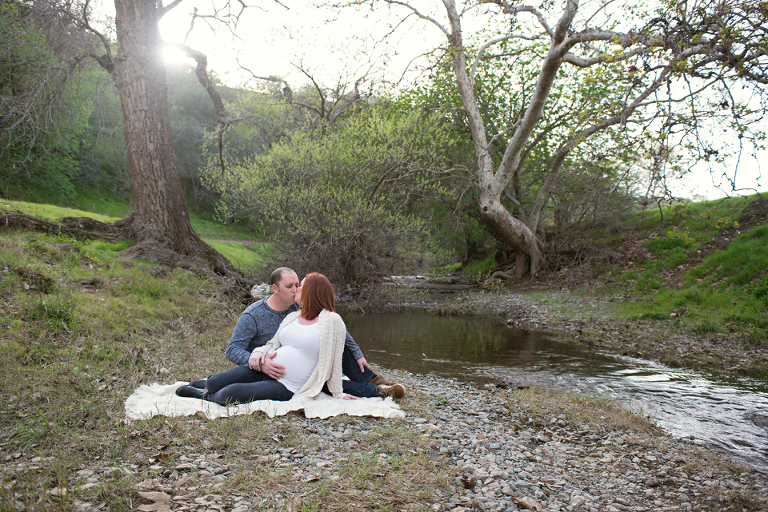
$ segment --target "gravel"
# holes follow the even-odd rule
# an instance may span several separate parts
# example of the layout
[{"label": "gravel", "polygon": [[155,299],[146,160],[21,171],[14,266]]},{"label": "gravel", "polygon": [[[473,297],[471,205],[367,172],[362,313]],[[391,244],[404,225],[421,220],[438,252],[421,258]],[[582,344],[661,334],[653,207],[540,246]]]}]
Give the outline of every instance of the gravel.
[{"label": "gravel", "polygon": [[[270,472],[288,468],[292,480],[307,482],[339,479],[340,450],[363,450],[359,438],[390,422],[404,421],[407,428],[431,442],[435,457],[445,457],[455,477],[451,486],[436,489],[416,505],[398,508],[458,512],[470,510],[514,511],[519,510],[560,511],[715,511],[768,510],[768,480],[764,474],[728,463],[711,451],[661,434],[640,432],[597,421],[573,425],[565,414],[536,420],[523,410],[511,409],[507,391],[492,387],[481,388],[450,379],[386,371],[408,387],[409,395],[401,402],[408,415],[405,420],[365,418],[308,419],[295,414],[271,420],[275,432],[289,423],[305,432],[308,439],[294,447],[284,445],[271,453],[255,452],[235,461],[217,453],[184,453],[171,459],[150,459],[139,465],[132,461],[104,462],[102,466],[75,469],[67,479],[68,487],[82,490],[100,486],[112,478],[134,479],[138,494],[159,504],[166,499],[170,510],[229,510],[240,512],[255,510],[288,510],[295,497],[281,487],[261,496],[238,494],[239,487],[224,487],[237,473],[238,465],[257,465]],[[11,453],[2,465],[6,482],[17,472],[33,471],[47,461]],[[107,510],[105,503],[74,500],[75,511],[88,512]],[[66,487],[58,487],[48,492],[54,501],[66,496]]]}]

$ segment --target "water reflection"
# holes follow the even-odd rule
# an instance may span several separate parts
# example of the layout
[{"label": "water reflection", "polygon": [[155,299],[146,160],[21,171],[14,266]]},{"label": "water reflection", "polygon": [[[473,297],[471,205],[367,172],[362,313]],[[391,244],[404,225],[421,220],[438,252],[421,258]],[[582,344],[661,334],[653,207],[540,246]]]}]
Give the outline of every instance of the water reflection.
[{"label": "water reflection", "polygon": [[768,416],[768,382],[722,379],[690,371],[669,368],[647,361],[594,351],[553,334],[509,328],[497,318],[461,317],[440,317],[417,311],[398,313],[366,314],[342,311],[345,322],[369,360],[384,367],[401,369],[416,373],[427,373],[479,383],[505,380],[522,385],[541,385],[622,399],[630,408],[652,418],[675,437],[690,437],[697,442],[725,450],[733,456],[759,469],[768,470],[768,429],[752,418]]}]

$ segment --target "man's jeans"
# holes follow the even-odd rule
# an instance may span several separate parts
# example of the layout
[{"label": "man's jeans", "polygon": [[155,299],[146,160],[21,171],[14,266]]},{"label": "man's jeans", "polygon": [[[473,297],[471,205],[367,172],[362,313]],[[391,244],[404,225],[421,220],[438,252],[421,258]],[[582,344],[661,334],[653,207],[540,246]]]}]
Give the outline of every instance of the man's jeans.
[{"label": "man's jeans", "polygon": [[[378,397],[378,387],[368,382],[377,375],[371,370],[364,367],[364,371],[362,372],[351,351],[345,347],[342,357],[342,369],[343,373],[349,380],[342,380],[343,390],[345,393],[359,397]],[[326,386],[324,387],[323,391],[329,394]]]}]

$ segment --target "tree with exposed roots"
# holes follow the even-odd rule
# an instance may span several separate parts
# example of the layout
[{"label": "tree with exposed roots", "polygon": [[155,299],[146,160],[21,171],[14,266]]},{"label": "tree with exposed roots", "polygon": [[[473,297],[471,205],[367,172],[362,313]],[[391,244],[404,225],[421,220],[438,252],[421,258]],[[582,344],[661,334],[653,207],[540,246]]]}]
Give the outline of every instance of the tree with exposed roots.
[{"label": "tree with exposed roots", "polygon": [[[116,15],[115,20],[117,50],[114,55],[109,41],[90,26],[88,1],[84,4],[80,23],[100,37],[105,52],[101,55],[92,55],[111,76],[120,96],[133,200],[133,213],[121,223],[130,238],[138,242],[127,251],[127,256],[151,258],[177,265],[204,263],[221,274],[237,273],[229,261],[202,240],[193,230],[178,172],[171,135],[166,84],[166,71],[161,51],[164,45],[159,33],[158,22],[167,12],[180,4],[182,0],[176,0],[167,6],[155,0],[115,0]],[[207,76],[205,56],[188,48],[188,54],[198,61],[198,78],[209,91],[219,114],[221,124],[225,123],[221,101]]]},{"label": "tree with exposed roots", "polygon": [[[613,129],[652,133],[657,156],[683,150],[695,151],[702,160],[722,159],[722,155],[702,133],[712,126],[724,124],[734,130],[738,149],[752,135],[749,128],[765,112],[763,87],[768,81],[768,47],[768,3],[757,0],[697,0],[690,2],[663,0],[651,13],[610,0],[586,3],[583,9],[578,0],[567,0],[535,6],[519,1],[495,0],[471,0],[462,6],[454,0],[442,0],[442,9],[405,0],[380,0],[410,16],[429,22],[442,31],[475,151],[479,207],[482,220],[491,231],[517,254],[516,277],[532,276],[543,266],[544,245],[537,232],[548,200],[570,152],[594,135]],[[527,200],[529,211],[512,213],[507,205],[523,203],[514,184],[520,177],[526,156],[547,137],[540,125],[554,81],[563,79],[562,69],[566,66],[568,79],[588,74],[599,79],[600,69],[609,67],[615,80],[617,65],[629,87],[621,97],[610,98],[595,112],[568,114],[589,121],[575,125],[547,163],[545,177]],[[546,53],[534,54],[535,44],[527,58],[537,58],[540,64],[536,85],[520,112],[510,112],[508,125],[497,133],[489,133],[478,105],[474,76],[482,59],[521,59],[520,52],[489,54],[498,43],[511,40],[548,41]],[[470,16],[492,36],[474,48],[466,44],[462,21]],[[492,146],[502,143],[503,155],[494,160]],[[737,84],[752,88],[751,96],[734,91]]]},{"label": "tree with exposed roots", "polygon": [[[95,59],[111,76],[120,98],[134,211],[129,217],[110,225],[84,219],[66,220],[57,228],[72,235],[99,236],[109,239],[124,238],[135,241],[136,245],[122,252],[125,257],[144,258],[171,266],[212,268],[217,274],[239,278],[241,274],[229,261],[201,239],[193,230],[178,172],[170,126],[165,67],[162,54],[164,46],[157,23],[169,10],[179,5],[182,0],[176,0],[167,6],[155,0],[115,0],[116,53],[113,53],[112,41],[91,26],[91,7],[88,0],[81,4],[58,5],[39,0],[47,9],[57,9],[57,15],[68,21],[82,32],[94,34],[102,51],[83,45],[77,59],[89,56]],[[217,120],[223,131],[227,125],[223,103],[208,77],[206,56],[187,47],[179,47],[197,62],[197,78],[209,93],[217,112]],[[16,215],[4,219],[7,227],[51,229],[31,219]]]}]

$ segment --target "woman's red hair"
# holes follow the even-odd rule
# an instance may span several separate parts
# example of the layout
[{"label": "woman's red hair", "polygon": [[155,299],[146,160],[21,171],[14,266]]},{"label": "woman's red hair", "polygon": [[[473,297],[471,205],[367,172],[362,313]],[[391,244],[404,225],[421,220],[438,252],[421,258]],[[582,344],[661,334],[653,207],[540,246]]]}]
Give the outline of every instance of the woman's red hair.
[{"label": "woman's red hair", "polygon": [[301,300],[301,316],[309,320],[315,319],[323,309],[330,311],[335,312],[335,295],[334,290],[330,282],[324,275],[314,272],[307,275],[304,280],[302,287]]}]

